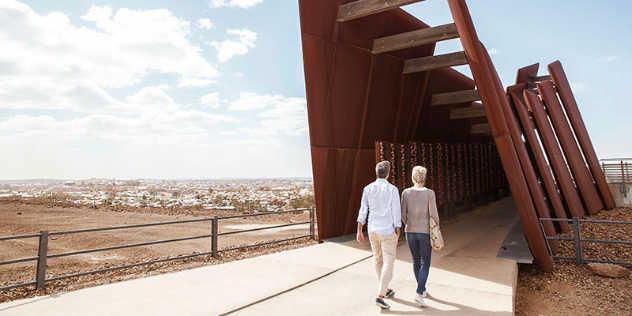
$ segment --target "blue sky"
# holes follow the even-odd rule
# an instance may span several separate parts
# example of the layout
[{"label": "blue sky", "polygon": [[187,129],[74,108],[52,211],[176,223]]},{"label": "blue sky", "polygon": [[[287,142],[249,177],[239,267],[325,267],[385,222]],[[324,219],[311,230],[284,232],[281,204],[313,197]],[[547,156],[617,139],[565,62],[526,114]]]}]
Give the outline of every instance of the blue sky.
[{"label": "blue sky", "polygon": [[[62,179],[82,179],[94,177],[125,179],[141,178],[190,179],[208,178],[311,177],[311,166],[297,0],[123,1],[0,1],[0,150],[1,179],[57,178]],[[504,85],[513,84],[517,68],[539,61],[543,75],[549,62],[560,60],[565,67],[599,158],[632,157],[632,142],[625,141],[632,133],[628,104],[623,95],[627,90],[626,74],[632,73],[632,46],[627,40],[632,27],[626,16],[632,13],[632,3],[628,1],[592,2],[534,0],[526,2],[486,0],[468,2],[480,38],[489,50]],[[431,26],[452,22],[446,1],[432,0],[403,8]],[[461,50],[459,41],[453,40],[438,45],[438,53]],[[458,67],[460,71],[469,74],[468,68]]]}]

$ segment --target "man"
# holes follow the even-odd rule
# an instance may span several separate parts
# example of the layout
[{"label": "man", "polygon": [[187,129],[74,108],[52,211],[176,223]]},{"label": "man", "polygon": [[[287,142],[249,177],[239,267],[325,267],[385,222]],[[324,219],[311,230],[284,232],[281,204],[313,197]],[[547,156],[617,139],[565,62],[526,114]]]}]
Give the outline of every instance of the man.
[{"label": "man", "polygon": [[389,306],[383,299],[390,296],[395,292],[388,287],[393,275],[393,267],[396,255],[396,250],[401,228],[401,216],[400,201],[398,189],[387,181],[390,170],[390,162],[382,161],[376,165],[377,180],[364,188],[357,223],[357,241],[362,245],[364,241],[364,235],[362,231],[368,217],[368,232],[374,259],[374,263],[379,282],[378,293],[375,304],[386,310]]}]

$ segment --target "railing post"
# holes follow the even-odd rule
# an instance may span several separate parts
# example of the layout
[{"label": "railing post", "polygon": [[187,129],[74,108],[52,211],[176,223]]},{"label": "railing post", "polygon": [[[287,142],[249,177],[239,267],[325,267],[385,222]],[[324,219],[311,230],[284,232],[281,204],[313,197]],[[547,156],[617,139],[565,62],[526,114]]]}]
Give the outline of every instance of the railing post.
[{"label": "railing post", "polygon": [[212,230],[211,234],[212,234],[211,244],[212,256],[213,258],[217,258],[218,254],[218,215],[217,217],[216,215],[212,217]]},{"label": "railing post", "polygon": [[315,224],[314,219],[314,213],[315,209],[312,205],[312,207],[310,207],[310,237],[313,241],[315,239],[315,235],[314,228]]},{"label": "railing post", "polygon": [[44,289],[45,287],[46,267],[47,263],[48,243],[49,232],[46,230],[41,230],[39,239],[38,256],[36,277],[37,289]]},{"label": "railing post", "polygon": [[573,222],[573,231],[575,247],[576,260],[576,264],[578,265],[582,264],[582,256],[581,239],[580,232],[579,219],[578,217],[574,217],[572,218]]}]

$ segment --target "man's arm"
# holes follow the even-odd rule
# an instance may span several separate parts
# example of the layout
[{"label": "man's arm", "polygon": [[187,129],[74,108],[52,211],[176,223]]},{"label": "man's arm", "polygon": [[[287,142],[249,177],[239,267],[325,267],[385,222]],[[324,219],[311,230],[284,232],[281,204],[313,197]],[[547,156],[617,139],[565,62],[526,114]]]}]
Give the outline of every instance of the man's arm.
[{"label": "man's arm", "polygon": [[366,218],[368,214],[368,199],[364,191],[363,189],[363,191],[359,213],[357,220],[358,225],[357,232],[357,238],[356,236],[357,241],[361,244],[363,244],[364,238],[363,231],[362,233],[363,226],[366,222]]},{"label": "man's arm", "polygon": [[401,208],[399,193],[398,189],[395,186],[392,190],[391,207],[393,223],[394,224],[396,233],[399,238],[400,235],[400,230],[402,225]]}]

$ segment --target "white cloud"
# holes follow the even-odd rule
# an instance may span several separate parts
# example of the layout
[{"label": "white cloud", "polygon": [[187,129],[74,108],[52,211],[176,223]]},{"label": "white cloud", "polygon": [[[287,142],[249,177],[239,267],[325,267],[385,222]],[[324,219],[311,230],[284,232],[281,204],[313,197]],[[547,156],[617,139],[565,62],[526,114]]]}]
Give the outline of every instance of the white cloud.
[{"label": "white cloud", "polygon": [[198,21],[198,25],[197,23],[198,28],[203,29],[211,29],[213,26],[212,22],[207,18],[200,18]]},{"label": "white cloud", "polygon": [[242,92],[239,99],[230,103],[229,110],[254,110],[265,109],[257,115],[262,118],[259,127],[249,127],[239,129],[239,132],[255,137],[265,137],[282,133],[295,136],[305,135],[308,130],[306,100],[302,98],[286,98],[281,95],[259,95],[248,92]]},{"label": "white cloud", "polygon": [[605,58],[598,59],[599,62],[609,62],[614,61],[620,58],[622,56],[617,55],[613,55]]},{"label": "white cloud", "polygon": [[238,78],[243,79],[244,77],[243,73],[236,73],[235,72],[234,77]]},{"label": "white cloud", "polygon": [[582,83],[570,83],[571,88],[574,94],[575,93],[579,93],[583,92],[587,90],[587,86]]},{"label": "white cloud", "polygon": [[124,104],[109,95],[109,88],[132,86],[139,83],[150,73],[170,74],[179,79],[179,87],[206,86],[212,84],[219,75],[218,70],[201,56],[201,48],[189,42],[189,23],[175,16],[166,9],[140,11],[123,8],[115,12],[109,7],[92,6],[81,18],[86,21],[94,23],[92,28],[73,25],[65,14],[56,11],[41,15],[33,11],[29,6],[13,1],[1,1],[0,9],[0,27],[0,35],[3,47],[0,52],[0,108],[27,109],[62,109],[87,112],[112,111],[119,113],[125,112]]},{"label": "white cloud", "polygon": [[275,104],[281,101],[284,97],[280,95],[258,95],[254,93],[248,92],[242,92],[239,99],[230,103],[228,109],[236,111],[244,111],[248,110],[261,109]]},{"label": "white cloud", "polygon": [[290,135],[297,136],[306,134],[308,130],[307,114],[306,105],[306,100],[301,98],[285,98],[280,102],[276,103],[273,108],[263,112],[258,116],[265,118],[260,124],[267,129],[277,131],[283,132]]},{"label": "white cloud", "polygon": [[209,45],[215,47],[220,62],[225,62],[237,55],[246,55],[250,49],[256,48],[255,42],[258,34],[247,29],[230,29],[226,31],[229,35],[233,35],[238,38],[235,40],[225,40],[221,42],[214,41],[206,43]]},{"label": "white cloud", "polygon": [[217,80],[210,79],[196,78],[180,77],[178,80],[177,87],[193,88],[206,87],[217,83]]},{"label": "white cloud", "polygon": [[209,5],[214,8],[227,7],[237,7],[247,9],[252,7],[258,4],[263,2],[263,0],[210,0]]},{"label": "white cloud", "polygon": [[214,93],[203,95],[199,100],[199,104],[206,107],[213,108],[211,109],[217,108],[222,104],[220,103],[225,103],[229,101],[225,100],[222,100],[220,97],[218,92],[214,92]]},{"label": "white cloud", "polygon": [[492,48],[488,50],[488,52],[491,56],[492,55],[500,54],[500,50],[499,50],[496,48]]},{"label": "white cloud", "polygon": [[154,112],[175,111],[181,108],[164,90],[157,87],[144,87],[137,93],[126,98],[127,102],[142,112]]}]

